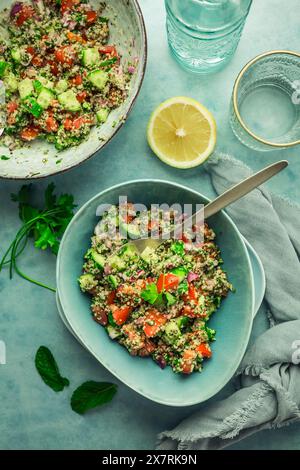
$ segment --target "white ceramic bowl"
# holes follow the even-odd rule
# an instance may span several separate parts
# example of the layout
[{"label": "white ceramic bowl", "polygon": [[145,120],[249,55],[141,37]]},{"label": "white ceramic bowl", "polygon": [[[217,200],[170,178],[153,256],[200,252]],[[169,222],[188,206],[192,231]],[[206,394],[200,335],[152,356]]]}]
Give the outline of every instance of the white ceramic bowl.
[{"label": "white ceramic bowl", "polygon": [[[105,15],[110,18],[110,43],[116,44],[125,62],[129,59],[137,57],[139,60],[136,71],[132,78],[131,85],[127,100],[118,108],[111,113],[106,123],[98,128],[93,128],[89,138],[77,147],[73,147],[62,152],[58,152],[53,145],[49,144],[43,140],[38,140],[23,148],[14,151],[8,160],[0,160],[0,178],[15,179],[29,179],[45,177],[71,169],[93,156],[116,134],[125,121],[140,90],[144,75],[147,57],[147,40],[143,17],[137,0],[106,0],[107,8]],[[10,8],[15,0],[1,0],[0,9]],[[9,151],[6,147],[0,146],[0,154],[9,155]],[[102,2],[99,0],[89,0],[96,8]],[[61,159],[60,163],[56,162]]]}]

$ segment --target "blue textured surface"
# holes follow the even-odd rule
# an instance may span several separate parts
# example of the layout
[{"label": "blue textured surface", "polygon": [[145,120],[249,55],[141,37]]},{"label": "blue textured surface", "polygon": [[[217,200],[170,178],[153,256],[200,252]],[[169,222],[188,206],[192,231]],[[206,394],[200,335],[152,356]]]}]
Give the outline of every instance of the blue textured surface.
[{"label": "blue textured surface", "polygon": [[[7,365],[0,365],[0,447],[6,449],[90,448],[107,449],[150,449],[154,447],[157,432],[173,427],[182,418],[204,405],[175,410],[144,399],[123,385],[119,384],[119,392],[112,404],[83,417],[73,413],[68,404],[72,389],[87,379],[112,380],[112,376],[89,355],[65,329],[57,313],[54,295],[17,278],[10,282],[5,274],[0,275],[0,339],[7,343]],[[159,0],[141,0],[149,36],[149,60],[145,82],[136,106],[127,122],[117,136],[99,156],[71,172],[52,179],[60,190],[73,192],[78,204],[82,204],[96,193],[110,186],[130,179],[155,177],[185,184],[209,196],[214,196],[208,177],[201,167],[183,172],[166,166],[153,156],[146,143],[145,136],[147,121],[151,111],[162,100],[175,95],[188,95],[200,100],[214,112],[218,126],[218,149],[235,155],[255,169],[284,157],[289,160],[290,167],[267,184],[272,190],[300,202],[300,188],[297,177],[300,172],[299,147],[282,152],[258,153],[243,147],[233,136],[228,123],[228,109],[233,80],[245,62],[257,54],[272,49],[285,49],[298,50],[300,37],[298,0],[289,0],[282,9],[282,0],[254,1],[238,50],[233,60],[226,69],[208,78],[194,76],[180,69],[169,54],[165,37],[163,1]],[[61,366],[62,372],[71,379],[71,387],[60,394],[55,394],[42,383],[35,370],[33,360],[36,349],[41,343],[51,347]],[[291,427],[259,433],[233,447],[241,449],[296,449],[300,447],[300,424]],[[1,252],[14,235],[19,223],[15,206],[10,200],[9,193],[20,188],[18,183],[0,181]],[[55,283],[55,257],[29,249],[22,259],[22,266],[36,278]],[[266,327],[265,315],[262,309],[255,321],[252,339]],[[48,181],[36,182],[37,199]],[[232,389],[230,384],[218,396],[225,395]]]}]

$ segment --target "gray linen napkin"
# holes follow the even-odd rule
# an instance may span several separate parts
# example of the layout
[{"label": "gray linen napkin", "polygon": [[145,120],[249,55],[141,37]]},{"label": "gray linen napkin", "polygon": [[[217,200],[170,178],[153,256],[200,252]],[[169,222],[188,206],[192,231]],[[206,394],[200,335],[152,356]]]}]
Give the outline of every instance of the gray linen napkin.
[{"label": "gray linen napkin", "polygon": [[[228,398],[208,405],[181,423],[173,430],[164,432],[159,435],[158,449],[221,449],[260,430],[285,425],[300,419],[300,368],[298,364],[300,360],[300,267],[298,255],[300,255],[300,207],[282,198],[271,194],[265,189],[261,187],[230,206],[227,210],[241,232],[253,246],[261,258],[265,269],[267,284],[265,299],[270,311],[270,328],[258,337],[255,342],[247,351],[237,372],[239,389]],[[217,154],[212,157],[206,165],[206,169],[210,174],[213,185],[218,195],[253,172],[240,161],[223,154]]]}]

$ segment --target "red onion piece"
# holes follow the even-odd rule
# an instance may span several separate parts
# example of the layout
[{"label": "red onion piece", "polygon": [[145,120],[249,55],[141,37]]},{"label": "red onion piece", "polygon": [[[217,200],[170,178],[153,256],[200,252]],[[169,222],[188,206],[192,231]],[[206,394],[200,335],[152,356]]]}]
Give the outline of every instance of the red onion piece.
[{"label": "red onion piece", "polygon": [[112,271],[112,269],[110,265],[105,265],[104,268],[104,273],[105,275],[109,275]]},{"label": "red onion piece", "polygon": [[128,66],[128,73],[130,74],[134,74],[135,72],[135,67],[133,66]]},{"label": "red onion piece", "polygon": [[159,356],[156,360],[157,363],[161,369],[164,369],[167,365],[167,364],[164,358],[162,357],[164,356]]},{"label": "red onion piece", "polygon": [[189,283],[199,278],[199,275],[195,273],[191,272],[190,271],[187,277],[187,279]]},{"label": "red onion piece", "polygon": [[12,7],[10,12],[10,16],[12,19],[15,15],[21,11],[23,7],[23,3],[21,2],[16,2]]}]

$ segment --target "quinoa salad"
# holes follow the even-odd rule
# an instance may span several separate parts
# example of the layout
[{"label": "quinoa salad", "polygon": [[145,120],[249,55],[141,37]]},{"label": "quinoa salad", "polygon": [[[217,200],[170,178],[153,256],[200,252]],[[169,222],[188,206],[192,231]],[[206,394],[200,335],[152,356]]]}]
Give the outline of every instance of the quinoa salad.
[{"label": "quinoa salad", "polygon": [[12,150],[38,138],[46,139],[49,143],[53,143],[58,151],[77,145],[89,136],[93,126],[100,126],[106,121],[111,110],[118,107],[126,100],[131,77],[135,70],[136,60],[121,65],[121,55],[109,37],[109,21],[105,14],[106,5],[100,2],[100,9],[96,10],[85,0],[33,0],[29,2],[15,2],[10,11],[5,10],[1,12],[0,45],[0,83],[5,89],[5,103],[1,103],[1,117],[5,127],[0,142]]},{"label": "quinoa salad", "polygon": [[[126,211],[113,206],[104,213],[101,220],[101,231],[96,227],[95,233],[91,240],[91,248],[86,252],[83,273],[79,279],[80,289],[91,296],[91,309],[94,320],[105,328],[110,338],[125,347],[131,355],[144,357],[151,356],[162,369],[168,365],[177,373],[190,374],[194,371],[201,371],[204,360],[211,357],[212,351],[210,344],[215,338],[215,331],[208,326],[208,321],[232,288],[222,267],[222,261],[213,230],[206,224],[202,227],[194,227],[189,232],[185,232],[180,240],[169,239],[163,242],[156,251],[146,249],[141,255],[137,254],[133,245],[127,242],[123,235],[131,236],[146,235],[141,233],[141,225],[149,232],[154,231],[153,223],[162,234],[176,223],[176,211],[162,212],[158,207],[154,223],[152,211],[145,212],[136,212],[134,204],[126,204]],[[118,226],[117,236],[112,239],[110,235],[110,228],[113,224]],[[203,243],[193,242],[197,231],[201,231]]]}]

